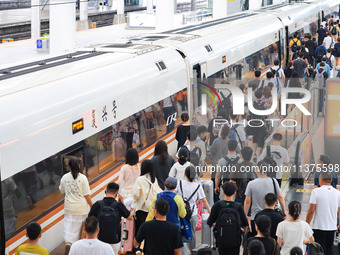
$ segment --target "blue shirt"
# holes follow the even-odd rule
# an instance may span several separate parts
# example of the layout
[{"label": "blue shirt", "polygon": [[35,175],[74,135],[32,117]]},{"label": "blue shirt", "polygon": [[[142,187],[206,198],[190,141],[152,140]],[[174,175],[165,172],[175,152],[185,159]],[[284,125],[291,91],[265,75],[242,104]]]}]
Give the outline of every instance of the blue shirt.
[{"label": "blue shirt", "polygon": [[[325,68],[324,69],[327,73],[330,78],[331,73],[330,68],[328,64],[324,62],[325,64]],[[321,63],[318,63],[315,69],[316,72],[320,67],[319,68],[320,64]]]}]

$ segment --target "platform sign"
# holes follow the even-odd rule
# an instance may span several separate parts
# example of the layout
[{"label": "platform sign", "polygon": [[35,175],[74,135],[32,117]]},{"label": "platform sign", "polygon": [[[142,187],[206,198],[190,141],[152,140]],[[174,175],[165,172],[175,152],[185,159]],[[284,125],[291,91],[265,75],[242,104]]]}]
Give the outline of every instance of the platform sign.
[{"label": "platform sign", "polygon": [[42,49],[42,39],[37,39],[36,43],[37,45],[37,49]]},{"label": "platform sign", "polygon": [[333,81],[328,82],[327,95],[327,110],[325,122],[326,122],[326,127],[325,125],[326,131],[326,136],[329,137],[340,137],[340,80],[336,81],[332,80]]}]

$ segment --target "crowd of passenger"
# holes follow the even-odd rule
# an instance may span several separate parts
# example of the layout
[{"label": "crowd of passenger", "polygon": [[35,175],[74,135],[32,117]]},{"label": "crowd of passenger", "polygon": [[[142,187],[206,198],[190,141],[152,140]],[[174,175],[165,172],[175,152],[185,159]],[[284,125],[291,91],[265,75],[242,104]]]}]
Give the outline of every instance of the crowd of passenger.
[{"label": "crowd of passenger", "polygon": [[[279,169],[291,163],[287,149],[281,146],[283,138],[282,134],[274,131],[274,127],[260,124],[265,119],[250,112],[243,115],[232,115],[232,96],[225,90],[220,90],[223,101],[216,114],[209,107],[206,114],[202,114],[202,107],[196,107],[192,121],[186,111],[181,114],[182,123],[177,128],[176,138],[178,145],[175,157],[169,156],[167,143],[161,139],[156,143],[153,158],[140,161],[138,151],[131,146],[126,152],[125,163],[120,170],[118,180],[107,185],[104,199],[92,203],[90,186],[86,177],[81,170],[81,161],[77,158],[71,158],[68,162],[69,172],[62,177],[59,188],[61,193],[65,194],[64,211],[64,230],[65,254],[113,255],[131,248],[131,253],[152,255],[189,254],[196,248],[196,231],[202,224],[202,213],[208,213],[209,217],[206,224],[213,229],[214,243],[220,255],[231,254],[239,255],[243,247],[243,254],[258,255],[270,254],[295,255],[303,255],[307,244],[310,250],[319,244],[326,255],[331,254],[335,232],[338,228],[337,221],[340,215],[340,192],[336,189],[337,175],[329,170],[315,175],[315,186],[311,194],[306,220],[301,220],[301,202],[291,200],[286,208],[282,187],[283,171],[267,171],[271,165]],[[319,82],[319,87],[325,87],[326,81],[340,63],[340,54],[339,21],[332,18],[328,21],[324,21],[317,33],[317,40],[309,35],[299,38],[298,34],[293,34],[289,46],[291,50],[291,61],[283,71],[279,60],[274,60],[274,65],[265,74],[266,78],[261,80],[263,73],[259,70],[255,71],[254,78],[246,85],[241,83],[239,87],[246,95],[249,88],[253,90],[253,107],[258,110],[269,109],[273,103],[272,89],[279,91],[284,87],[301,87],[310,88],[309,77]],[[38,241],[41,236],[41,226],[33,221],[27,227],[28,242],[17,249],[16,254],[48,254],[47,250],[38,245]],[[132,239],[122,240],[122,230],[130,227],[136,229]],[[236,171],[211,171],[208,176],[204,172],[209,166],[217,168],[235,167]],[[320,155],[319,162],[325,170],[331,163],[328,155]],[[198,250],[197,254],[213,254],[212,246]],[[240,124],[231,124],[253,119],[252,126],[244,126]],[[288,98],[300,98],[300,93],[290,93]],[[273,115],[280,116],[281,110],[279,106]],[[214,125],[226,119],[230,124]],[[254,171],[242,172],[242,167],[248,167]],[[211,189],[203,189],[209,186],[205,180],[211,179]],[[213,200],[209,201],[209,192],[213,193]],[[319,110],[322,110],[324,103],[320,101]],[[270,135],[270,141],[266,147],[265,142]]]}]

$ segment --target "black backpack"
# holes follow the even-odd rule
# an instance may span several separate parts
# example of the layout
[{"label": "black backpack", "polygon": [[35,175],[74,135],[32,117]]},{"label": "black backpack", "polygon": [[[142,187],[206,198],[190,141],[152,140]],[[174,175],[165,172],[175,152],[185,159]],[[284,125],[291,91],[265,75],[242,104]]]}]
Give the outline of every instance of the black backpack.
[{"label": "black backpack", "polygon": [[230,99],[232,95],[232,93],[231,93],[226,97],[225,97],[223,92],[218,93],[221,95],[222,99],[222,106],[220,106],[218,110],[223,109],[227,110],[228,112],[229,114],[230,112],[232,107],[231,106],[231,99]]},{"label": "black backpack", "polygon": [[198,183],[198,185],[194,192],[191,195],[188,199],[183,197],[185,196],[184,195],[182,187],[182,181],[180,181],[180,188],[182,195],[183,200],[185,204],[186,214],[185,219],[186,217],[189,221],[191,219],[194,208],[195,207],[191,208],[190,205],[189,201],[191,200],[198,190],[200,186]]},{"label": "black backpack", "polygon": [[121,230],[120,226],[121,218],[116,208],[119,203],[117,201],[113,201],[110,205],[106,205],[103,200],[98,201],[98,202],[100,206],[100,211],[98,216],[100,232],[99,231],[98,239],[104,242],[113,244],[121,242],[120,237]]},{"label": "black backpack", "polygon": [[[276,162],[273,158],[271,154],[271,148],[269,144],[266,148],[266,158],[265,156],[264,161],[274,169],[277,167],[277,163]],[[272,171],[268,171],[267,174],[268,177],[272,177],[274,178],[276,177],[276,173],[275,170],[270,170]]]},{"label": "black backpack", "polygon": [[216,246],[224,248],[236,247],[240,246],[241,242],[241,222],[239,213],[237,209],[238,204],[236,203],[225,202],[224,207],[220,210],[214,229],[214,234],[216,241]]},{"label": "black backpack", "polygon": [[335,47],[335,49],[337,56],[340,56],[340,47]]},{"label": "black backpack", "polygon": [[319,48],[316,55],[317,55],[317,59],[320,60],[321,60],[324,55],[324,51],[320,48]]},{"label": "black backpack", "polygon": [[226,157],[222,157],[227,161],[227,164],[225,166],[227,170],[228,171],[223,171],[222,174],[222,181],[223,183],[227,181],[229,181],[229,176],[230,172],[228,170],[230,165],[230,168],[235,165],[237,164],[240,159],[240,157],[238,156],[233,159],[231,159],[227,156],[224,156]]},{"label": "black backpack", "polygon": [[337,31],[336,26],[333,26],[331,32],[332,35],[336,35],[337,33]]},{"label": "black backpack", "polygon": [[[265,102],[264,102],[261,100],[256,100],[253,105],[256,110],[266,110],[267,108]],[[255,114],[251,112],[250,111],[251,120],[263,120],[264,118],[265,117],[261,116]],[[262,125],[261,121],[253,121],[251,122],[252,126],[260,126]]]},{"label": "black backpack", "polygon": [[296,40],[295,42],[293,38],[293,45],[291,47],[292,52],[296,53],[295,52],[297,51],[297,47],[298,47],[297,43],[299,40],[295,38]]},{"label": "black backpack", "polygon": [[332,63],[331,59],[332,55],[328,58],[326,58],[326,63],[329,65],[330,69],[333,69]]}]

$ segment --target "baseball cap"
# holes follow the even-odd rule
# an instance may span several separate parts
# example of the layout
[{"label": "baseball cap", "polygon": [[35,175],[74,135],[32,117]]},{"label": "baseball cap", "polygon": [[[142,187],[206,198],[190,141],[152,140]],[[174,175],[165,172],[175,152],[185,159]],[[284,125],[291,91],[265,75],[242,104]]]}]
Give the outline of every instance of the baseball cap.
[{"label": "baseball cap", "polygon": [[169,188],[173,189],[177,187],[177,179],[173,177],[168,177],[165,181],[165,185]]}]

